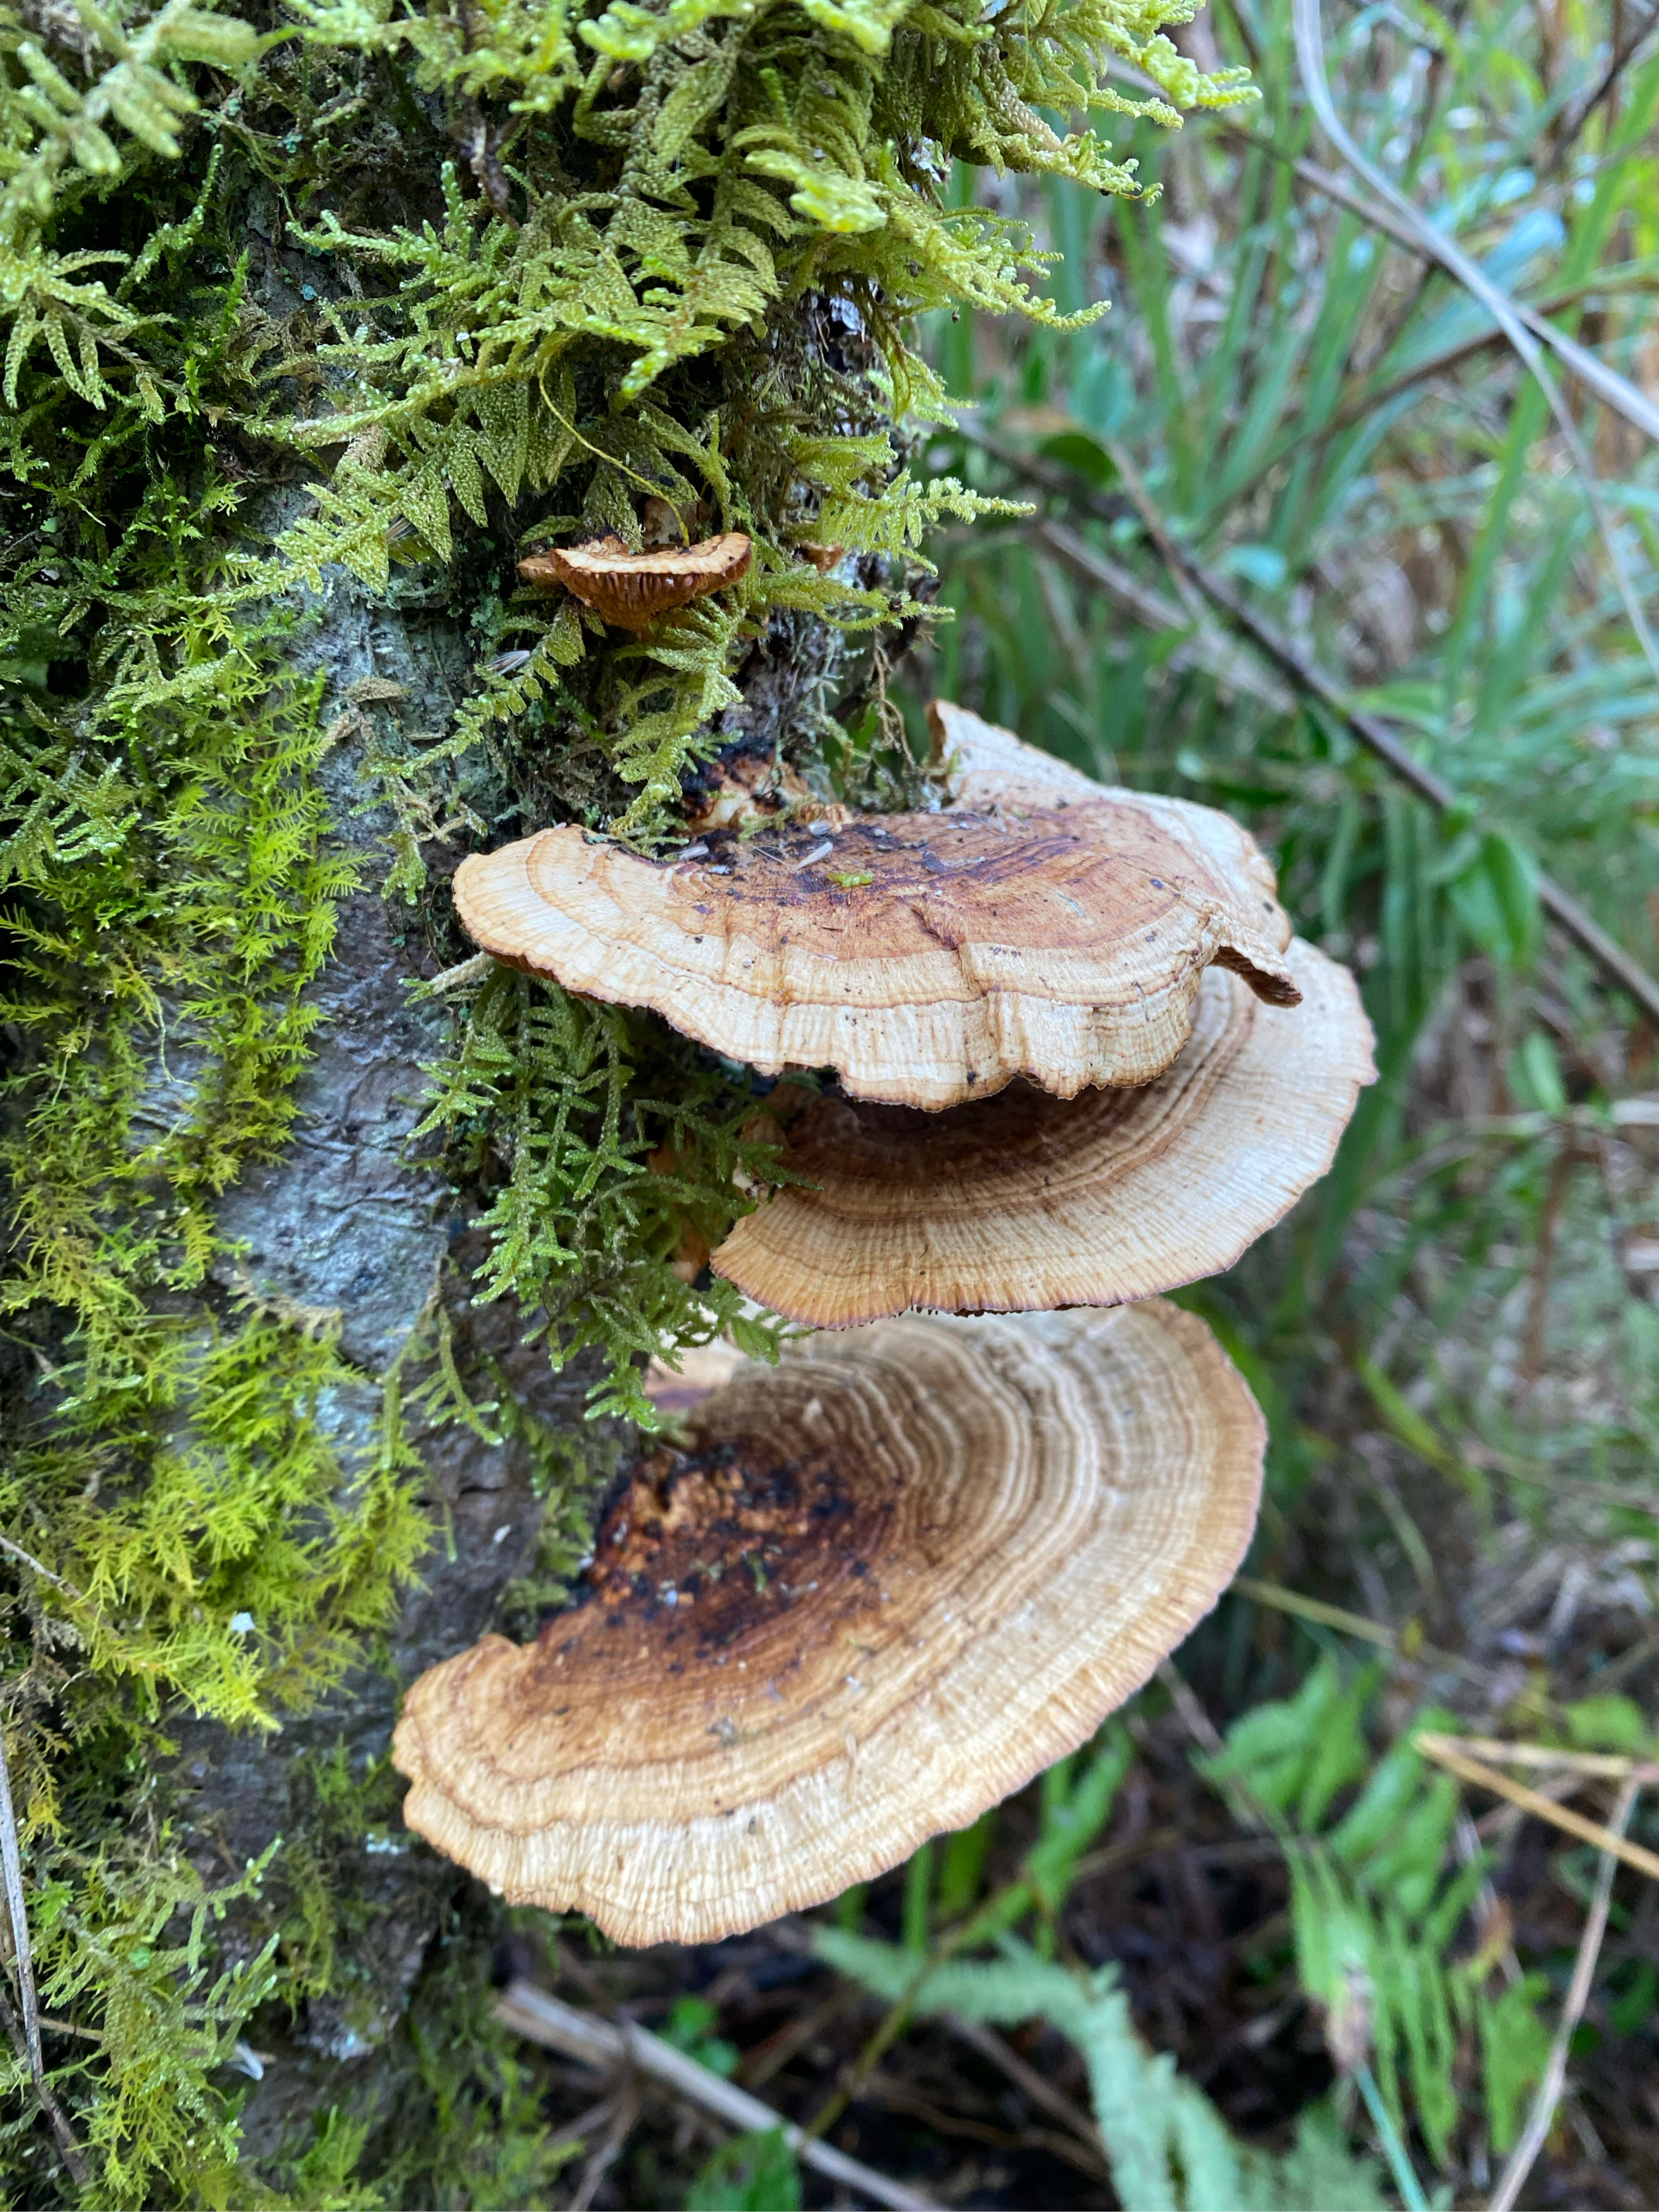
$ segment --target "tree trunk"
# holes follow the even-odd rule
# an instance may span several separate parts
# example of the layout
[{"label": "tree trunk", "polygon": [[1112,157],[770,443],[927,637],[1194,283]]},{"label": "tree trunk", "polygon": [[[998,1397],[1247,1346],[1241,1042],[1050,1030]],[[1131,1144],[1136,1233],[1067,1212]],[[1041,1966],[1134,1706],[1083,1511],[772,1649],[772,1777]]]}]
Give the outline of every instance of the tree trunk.
[{"label": "tree trunk", "polygon": [[[218,1283],[302,1327],[332,1328],[357,1378],[328,1409],[343,1459],[368,1449],[391,1377],[410,1387],[430,1373],[440,1310],[463,1385],[481,1402],[508,1389],[526,1418],[565,1431],[577,1459],[594,1449],[581,1403],[596,1370],[588,1359],[556,1376],[514,1303],[472,1304],[473,1274],[484,1240],[468,1223],[471,1207],[422,1156],[414,1132],[425,1103],[422,1069],[448,1046],[453,1018],[441,1000],[416,998],[411,987],[436,963],[377,887],[393,823],[363,763],[376,714],[392,708],[419,727],[441,727],[451,709],[443,661],[454,672],[453,631],[407,624],[347,579],[334,580],[305,658],[327,678],[323,721],[345,726],[324,769],[335,831],[362,854],[367,886],[341,902],[334,954],[312,994],[319,1018],[313,1056],[298,1084],[299,1128],[277,1161],[250,1169],[219,1205],[218,1228],[238,1251],[216,1267]],[[257,2163],[307,2138],[314,2118],[337,2104],[384,2124],[404,2072],[388,2048],[434,1940],[474,1884],[401,1830],[395,1811],[402,1787],[385,1763],[402,1692],[420,1671],[483,1633],[507,1584],[532,1565],[544,1504],[521,1427],[493,1442],[462,1423],[415,1415],[408,1439],[425,1467],[418,1493],[434,1532],[419,1577],[377,1652],[321,1705],[266,1735],[194,1721],[176,1729],[181,1814],[204,1875],[218,1856],[239,1866],[318,1828],[320,1768],[339,1752],[383,1817],[368,1833],[327,1822],[327,1907],[349,1948],[332,1988],[301,1998],[291,2022],[267,2011],[254,2038],[264,2073],[242,2110],[246,2155]],[[241,1949],[251,1954],[264,1924],[251,1909]],[[474,1914],[482,1966],[489,1964],[489,1933]]]}]

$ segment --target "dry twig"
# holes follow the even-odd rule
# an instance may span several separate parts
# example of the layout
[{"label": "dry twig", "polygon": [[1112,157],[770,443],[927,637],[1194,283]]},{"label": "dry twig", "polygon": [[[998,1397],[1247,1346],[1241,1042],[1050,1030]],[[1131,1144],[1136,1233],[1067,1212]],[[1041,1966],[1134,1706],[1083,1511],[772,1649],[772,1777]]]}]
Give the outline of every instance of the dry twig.
[{"label": "dry twig", "polygon": [[1459,1735],[1440,1739],[1473,1759],[1559,1770],[1582,1776],[1623,1781],[1631,1778],[1644,1785],[1659,1783],[1659,1763],[1635,1759],[1619,1754],[1577,1751],[1564,1747]]},{"label": "dry twig", "polygon": [[[1524,2129],[1506,2164],[1488,2205],[1488,2212],[1511,2212],[1528,2175],[1547,2139],[1565,2083],[1566,2066],[1571,2039],[1588,2002],[1607,1918],[1617,1861],[1612,1850],[1604,1850],[1595,1887],[1556,2034]],[[1611,1838],[1622,1839],[1642,1784],[1633,1774],[1625,1780],[1607,1829]]]},{"label": "dry twig", "polygon": [[1659,1855],[1613,1833],[1609,1827],[1574,1813],[1478,1759],[1468,1757],[1458,1747],[1459,1740],[1425,1731],[1413,1739],[1418,1750],[1465,1781],[1504,1796],[1523,1810],[1623,1861],[1652,1879],[1659,1880]]},{"label": "dry twig", "polygon": [[701,2066],[696,2060],[632,2021],[609,2021],[570,2006],[525,1978],[512,1981],[498,2000],[495,2013],[501,2023],[525,2038],[597,2067],[610,2067],[623,2060],[739,2130],[779,2129],[795,2155],[814,2170],[899,2212],[938,2212],[931,2199],[821,2142],[808,2137],[766,2104]]},{"label": "dry twig", "polygon": [[[1449,785],[1419,760],[1380,718],[1350,706],[1340,687],[1301,653],[1222,579],[1188,555],[1174,538],[1166,538],[1172,556],[1205,598],[1219,609],[1304,695],[1315,700],[1407,787],[1441,813],[1465,804]],[[1659,981],[1644,969],[1564,888],[1541,872],[1535,881],[1540,907],[1644,1013],[1659,1022]],[[1117,567],[1063,525],[1045,521],[1032,526],[1030,537],[1078,574],[1110,592],[1120,580]],[[1072,503],[1092,513],[1093,499],[1080,483]],[[1188,627],[1183,611],[1170,605],[1166,628]],[[981,443],[982,435],[964,423],[963,434]]]},{"label": "dry twig", "polygon": [[81,2148],[46,2078],[40,2038],[40,2025],[21,1866],[21,1854],[3,1733],[0,1729],[0,1866],[12,1944],[12,1965],[22,2014],[21,2026],[10,2005],[0,1997],[0,2021],[30,2074],[38,2100],[52,2129],[65,2164],[78,2189],[86,2191],[91,2177]]}]

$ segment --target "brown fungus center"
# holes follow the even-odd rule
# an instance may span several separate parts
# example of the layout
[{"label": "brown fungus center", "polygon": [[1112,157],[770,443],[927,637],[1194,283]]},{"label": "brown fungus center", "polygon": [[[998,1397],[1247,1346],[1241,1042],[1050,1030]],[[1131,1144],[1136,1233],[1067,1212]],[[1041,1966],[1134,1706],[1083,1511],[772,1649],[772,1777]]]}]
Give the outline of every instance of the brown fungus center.
[{"label": "brown fungus center", "polygon": [[690,1455],[660,1447],[622,1477],[600,1519],[593,1553],[573,1607],[547,1623],[538,1641],[554,1668],[604,1668],[606,1686],[640,1669],[651,1679],[702,1667],[799,1667],[800,1624],[788,1618],[806,1606],[818,1638],[880,1606],[872,1568],[882,1552],[892,1508],[874,1486],[850,1478],[824,1451],[781,1462],[776,1441],[750,1437]]},{"label": "brown fungus center", "polygon": [[453,884],[462,927],[487,951],[582,994],[653,1009],[714,1050],[759,1069],[832,1067],[852,1095],[936,1110],[998,1090],[1022,1073],[1061,1097],[1088,1085],[1145,1084],[1166,1068],[1186,1042],[1202,973],[1213,963],[1237,971],[1266,1002],[1293,1006],[1299,993],[1284,956],[1291,933],[1263,855],[1229,818],[1201,807],[1091,785],[1071,772],[1041,805],[1001,804],[986,776],[971,806],[837,821],[811,813],[742,839],[709,831],[680,856],[656,862],[568,824],[464,860]]}]

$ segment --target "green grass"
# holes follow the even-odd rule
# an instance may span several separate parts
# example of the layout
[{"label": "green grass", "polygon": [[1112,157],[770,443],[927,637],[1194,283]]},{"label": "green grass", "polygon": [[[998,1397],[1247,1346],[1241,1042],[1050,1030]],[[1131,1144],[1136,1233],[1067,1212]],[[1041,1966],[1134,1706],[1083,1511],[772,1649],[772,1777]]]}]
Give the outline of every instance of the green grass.
[{"label": "green grass", "polygon": [[[1638,1626],[1619,1599],[1507,1683],[1481,1619],[1505,1578],[1568,1546],[1594,1581],[1621,1541],[1644,1560],[1655,1532],[1659,1316],[1624,1255],[1653,1206],[1654,1162],[1617,1103],[1650,1080],[1654,1037],[1583,957],[1545,930],[1535,893],[1540,869],[1571,890],[1641,964],[1655,965],[1659,689],[1624,616],[1591,509],[1536,392],[1473,300],[1296,173],[1297,160],[1340,167],[1312,131],[1283,9],[1231,0],[1212,19],[1223,55],[1255,63],[1262,107],[1134,150],[1166,192],[1156,207],[1104,208],[1058,181],[1018,199],[1068,258],[1064,306],[1111,291],[1111,316],[1084,333],[1018,332],[964,317],[934,333],[947,385],[988,438],[938,450],[985,489],[1036,496],[1168,607],[1153,621],[1090,588],[1027,529],[953,540],[940,594],[954,611],[912,684],[966,701],[1103,778],[1205,799],[1247,820],[1275,856],[1298,929],[1360,971],[1382,1068],[1327,1181],[1232,1273],[1186,1294],[1238,1356],[1270,1413],[1271,1488],[1252,1571],[1465,1654],[1462,1672],[1401,1668],[1380,1729],[1353,1645],[1233,1597],[1187,1656],[1239,1747],[1275,1733],[1290,1778],[1273,1799],[1296,1872],[1294,1974],[1311,1997],[1339,2006],[1343,1942],[1365,1964],[1377,2081],[1421,2164],[1458,2185],[1512,2142],[1547,2042],[1553,1960],[1534,1956],[1521,1983],[1490,1981],[1466,1917],[1485,1862],[1459,1869],[1449,1781],[1419,1797],[1401,1723],[1433,1693],[1490,1727],[1547,1732]],[[1521,299],[1555,303],[1560,323],[1651,392],[1659,221],[1659,56],[1638,54],[1603,103],[1585,112],[1606,64],[1606,19],[1586,15],[1551,55],[1528,9],[1472,6],[1449,14],[1327,15],[1328,60],[1348,126],[1418,204]],[[1455,790],[1443,816],[1404,790],[1331,714],[1260,659],[1239,685],[1240,641],[1169,566],[1170,543],[1220,577]],[[1569,387],[1639,591],[1653,605],[1659,463],[1638,436]],[[1361,1830],[1396,1853],[1371,1880],[1346,1841]]]}]

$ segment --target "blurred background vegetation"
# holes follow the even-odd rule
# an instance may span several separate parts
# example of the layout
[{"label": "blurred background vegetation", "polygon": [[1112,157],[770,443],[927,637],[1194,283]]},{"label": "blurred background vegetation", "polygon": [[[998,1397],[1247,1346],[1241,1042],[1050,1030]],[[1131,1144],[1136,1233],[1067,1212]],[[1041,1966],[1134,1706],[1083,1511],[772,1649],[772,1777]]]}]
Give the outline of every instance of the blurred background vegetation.
[{"label": "blurred background vegetation", "polygon": [[[1103,321],[1068,334],[963,315],[931,332],[963,431],[928,434],[932,461],[1034,511],[945,544],[936,630],[898,639],[874,672],[890,734],[937,690],[1102,776],[1226,807],[1274,854],[1297,929],[1360,973],[1382,1066],[1329,1177],[1237,1270],[1185,1296],[1215,1326],[1259,1393],[1273,1431],[1269,1496],[1247,1576],[1162,1676],[1087,1751],[981,1822],[819,1916],[705,1950],[617,1956],[533,1915],[507,1965],[627,2013],[931,2200],[976,2206],[1659,2203],[1659,1888],[1501,1796],[1455,1780],[1413,1747],[1425,1726],[1570,1753],[1519,1777],[1589,1822],[1659,1847],[1653,1740],[1659,1389],[1659,1030],[1546,912],[1553,878],[1642,967],[1659,965],[1659,669],[1628,605],[1659,608],[1659,465],[1640,428],[1564,374],[1578,454],[1484,304],[1431,258],[1318,131],[1281,0],[1219,0],[1182,38],[1200,66],[1249,63],[1261,104],[1117,136],[1161,194],[1151,205],[1102,203],[1063,183],[980,185],[1055,249],[1059,304],[1114,303]],[[1382,0],[1327,10],[1325,62],[1338,112],[1368,159],[1492,279],[1659,404],[1659,15],[1633,0]],[[775,2136],[718,2142],[688,2109],[538,2056],[568,2127],[543,2170],[560,2203],[764,2206],[833,2201]],[[1358,713],[1449,789],[1433,805],[1360,740]],[[1540,2150],[1504,2173],[1531,2112]]]}]

